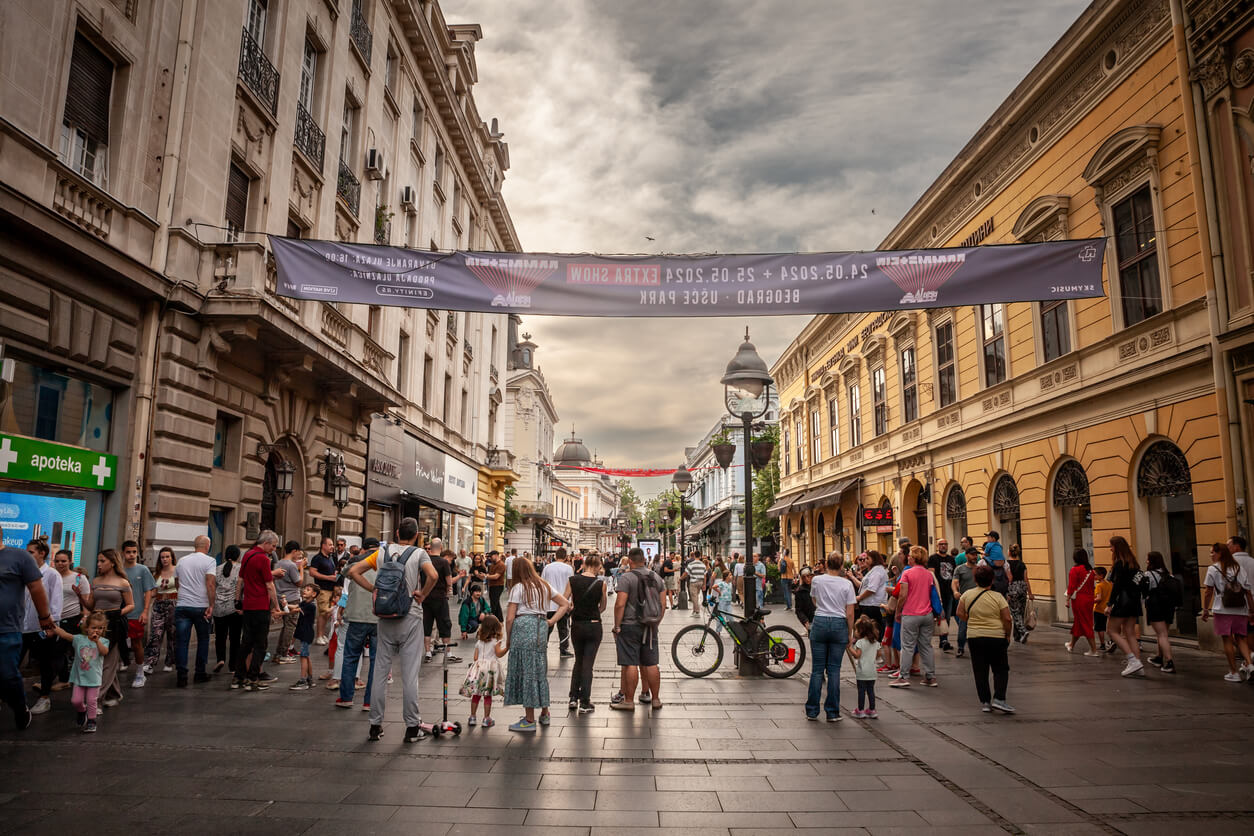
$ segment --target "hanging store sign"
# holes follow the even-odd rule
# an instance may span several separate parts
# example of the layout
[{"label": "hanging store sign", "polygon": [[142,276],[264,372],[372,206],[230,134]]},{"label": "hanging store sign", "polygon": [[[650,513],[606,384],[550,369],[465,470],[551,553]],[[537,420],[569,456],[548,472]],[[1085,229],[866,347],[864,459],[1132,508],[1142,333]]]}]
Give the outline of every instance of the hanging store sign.
[{"label": "hanging store sign", "polygon": [[894,516],[893,509],[889,508],[864,508],[862,512],[863,527],[887,526],[891,532],[891,527],[894,522]]},{"label": "hanging store sign", "polygon": [[278,295],[301,299],[452,310],[550,315],[643,317],[775,315],[884,311],[983,304],[1101,297],[1104,238],[976,247],[875,252],[690,256],[610,256],[467,252],[435,253],[404,248],[270,236],[276,260]]},{"label": "hanging store sign", "polygon": [[118,457],[106,453],[20,436],[0,433],[0,478],[95,490],[112,491],[116,485]]}]

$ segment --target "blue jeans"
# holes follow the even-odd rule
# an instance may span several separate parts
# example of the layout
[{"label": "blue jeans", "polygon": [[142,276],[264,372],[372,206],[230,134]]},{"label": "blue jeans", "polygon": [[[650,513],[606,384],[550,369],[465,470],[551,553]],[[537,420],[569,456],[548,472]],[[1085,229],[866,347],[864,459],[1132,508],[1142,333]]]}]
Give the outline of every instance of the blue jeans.
[{"label": "blue jeans", "polygon": [[764,586],[757,586],[757,592],[756,599],[758,608],[761,609],[764,604],[764,599],[765,593]]},{"label": "blue jeans", "polygon": [[10,633],[0,633],[0,698],[16,715],[27,708],[24,683],[19,667],[23,644],[23,635],[17,631]]},{"label": "blue jeans", "polygon": [[781,585],[785,599],[786,609],[791,609],[793,605],[791,590],[791,580],[781,578]]},{"label": "blue jeans", "polygon": [[209,637],[210,633],[208,620],[205,615],[205,607],[175,607],[176,648],[175,658],[177,672],[180,677],[187,677],[189,648],[192,627],[196,630],[197,644],[195,673],[199,675],[207,674],[206,669],[210,644]]},{"label": "blue jeans", "polygon": [[966,645],[967,637],[967,629],[968,625],[966,620],[959,618],[957,632],[957,652],[962,653]]},{"label": "blue jeans", "polygon": [[839,703],[840,671],[844,654],[849,642],[849,627],[845,618],[832,616],[816,616],[810,630],[812,664],[807,701],[805,708],[807,716],[818,717],[825,673],[827,678],[827,696],[823,706],[828,717],[839,716]]},{"label": "blue jeans", "polygon": [[370,705],[377,644],[377,623],[349,622],[347,627],[342,667],[340,672],[339,699],[351,703],[355,693],[355,684],[359,663],[364,648],[368,641],[371,647],[369,672],[364,693],[364,703]]}]

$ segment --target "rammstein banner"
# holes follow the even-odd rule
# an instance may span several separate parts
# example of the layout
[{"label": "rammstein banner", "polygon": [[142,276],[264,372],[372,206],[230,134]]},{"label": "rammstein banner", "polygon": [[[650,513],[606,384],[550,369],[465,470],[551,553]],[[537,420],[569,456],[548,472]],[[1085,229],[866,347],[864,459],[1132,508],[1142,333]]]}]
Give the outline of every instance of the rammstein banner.
[{"label": "rammstein banner", "polygon": [[880,311],[996,303],[1103,297],[1102,268],[1105,240],[1097,239],[945,249],[836,253],[685,256],[614,256],[465,252],[448,253],[270,236],[277,263],[279,295],[302,299],[464,311],[528,313],[542,315],[646,317],[775,315]]}]

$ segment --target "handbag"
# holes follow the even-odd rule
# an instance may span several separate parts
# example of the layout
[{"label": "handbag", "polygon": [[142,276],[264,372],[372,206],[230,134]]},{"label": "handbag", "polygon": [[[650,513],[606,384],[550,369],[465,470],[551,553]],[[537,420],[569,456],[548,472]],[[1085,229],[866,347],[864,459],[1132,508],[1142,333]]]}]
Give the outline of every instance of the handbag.
[{"label": "handbag", "polygon": [[940,617],[944,612],[943,607],[938,589],[935,583],[931,583],[931,607],[933,616]]},{"label": "handbag", "polygon": [[1035,629],[1037,626],[1037,615],[1034,607],[1029,607],[1026,612],[1025,623],[1026,629],[1030,631]]}]

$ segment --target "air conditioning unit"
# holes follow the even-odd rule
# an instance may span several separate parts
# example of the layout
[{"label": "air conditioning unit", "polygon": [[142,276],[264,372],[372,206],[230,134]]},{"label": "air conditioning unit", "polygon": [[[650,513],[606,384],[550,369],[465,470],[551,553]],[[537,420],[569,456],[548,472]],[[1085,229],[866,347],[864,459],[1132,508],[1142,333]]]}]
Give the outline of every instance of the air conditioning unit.
[{"label": "air conditioning unit", "polygon": [[366,164],[365,169],[367,178],[374,180],[379,180],[384,179],[386,170],[383,151],[379,149],[372,148],[367,151]]},{"label": "air conditioning unit", "polygon": [[401,191],[400,198],[400,203],[402,207],[406,212],[411,214],[416,212],[416,201],[417,193],[415,188],[411,186],[404,186]]}]

